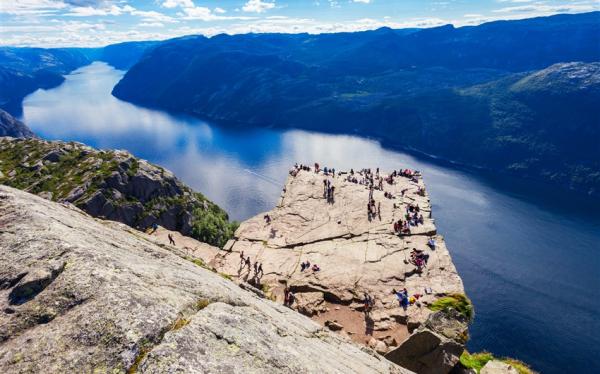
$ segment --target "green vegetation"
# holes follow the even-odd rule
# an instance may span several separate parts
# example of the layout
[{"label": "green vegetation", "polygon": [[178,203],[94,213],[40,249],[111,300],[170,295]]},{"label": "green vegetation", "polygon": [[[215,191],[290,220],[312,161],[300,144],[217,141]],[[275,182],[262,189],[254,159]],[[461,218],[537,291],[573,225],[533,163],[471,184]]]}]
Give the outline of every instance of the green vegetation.
[{"label": "green vegetation", "polygon": [[207,307],[207,306],[211,304],[211,301],[207,299],[199,299],[196,303],[195,305],[195,309],[198,311],[203,309]]},{"label": "green vegetation", "polygon": [[228,218],[226,213],[213,203],[208,210],[197,209],[192,212],[194,217],[193,221],[192,236],[198,240],[218,246],[223,247],[230,238],[232,238],[235,231],[239,225],[237,222],[228,222]]},{"label": "green vegetation", "polygon": [[460,364],[466,368],[474,369],[478,374],[488,361],[495,360],[501,361],[506,363],[512,366],[521,374],[534,374],[535,372],[526,364],[521,361],[515,359],[509,358],[497,358],[491,353],[487,352],[483,352],[471,354],[465,350],[460,358]]},{"label": "green vegetation", "polygon": [[178,330],[189,324],[190,320],[185,318],[179,318],[175,321],[174,321],[171,327],[171,330]]},{"label": "green vegetation", "polygon": [[465,350],[460,357],[460,362],[464,367],[474,369],[479,373],[479,372],[488,361],[489,361],[495,358],[491,353],[487,352],[482,352],[478,353],[470,354]]},{"label": "green vegetation", "polygon": [[451,308],[457,310],[462,315],[469,321],[473,320],[474,313],[473,306],[470,300],[466,295],[462,294],[452,294],[445,297],[440,298],[430,305],[429,304],[429,309],[436,311],[443,310]]},{"label": "green vegetation", "polygon": [[[36,194],[44,193],[55,201],[68,201],[93,215],[99,214],[100,206],[107,219],[115,219],[134,227],[144,229],[155,222],[160,225],[170,221],[170,230],[177,230],[209,244],[221,247],[232,237],[238,226],[238,222],[229,222],[227,213],[200,193],[195,192],[177,180],[166,174],[164,169],[151,165],[146,167],[162,175],[161,186],[149,196],[139,192],[140,187],[127,185],[133,183],[130,178],[139,174],[141,162],[133,156],[120,152],[95,150],[76,143],[48,142],[37,139],[3,141],[0,145],[0,183]],[[89,199],[100,191],[107,203],[98,202],[95,211],[87,210]],[[118,174],[117,181],[108,181],[110,177]],[[181,192],[174,192],[174,184]]]}]

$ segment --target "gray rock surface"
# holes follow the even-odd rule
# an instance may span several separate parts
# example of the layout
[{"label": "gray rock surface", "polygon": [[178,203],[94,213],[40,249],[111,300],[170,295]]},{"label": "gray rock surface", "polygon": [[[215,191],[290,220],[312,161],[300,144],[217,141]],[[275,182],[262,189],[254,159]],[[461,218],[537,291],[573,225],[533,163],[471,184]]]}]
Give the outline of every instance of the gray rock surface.
[{"label": "gray rock surface", "polygon": [[4,110],[0,109],[0,137],[28,138],[35,137],[34,133],[22,122],[18,120]]},{"label": "gray rock surface", "polygon": [[299,313],[240,289],[236,284],[187,259],[184,250],[158,243],[156,237],[138,232],[120,223],[95,219],[71,205],[59,204],[13,188],[0,185],[0,373],[176,373],[408,373],[367,348],[362,348],[339,335],[330,332]]}]

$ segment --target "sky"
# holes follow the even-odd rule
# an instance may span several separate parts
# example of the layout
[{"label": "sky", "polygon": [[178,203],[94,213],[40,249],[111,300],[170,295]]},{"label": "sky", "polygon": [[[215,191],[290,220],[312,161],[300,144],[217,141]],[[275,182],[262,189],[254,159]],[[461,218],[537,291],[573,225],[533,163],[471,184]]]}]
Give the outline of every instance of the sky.
[{"label": "sky", "polygon": [[367,30],[387,26],[394,28],[419,27],[433,27],[451,23],[456,26],[475,25],[488,21],[502,19],[518,19],[562,13],[576,13],[600,10],[600,0],[352,0],[0,0],[0,45],[56,47],[75,46],[101,46],[124,41],[141,40],[161,40],[184,35],[199,34],[210,36],[222,33],[233,34],[253,32],[317,33]]}]

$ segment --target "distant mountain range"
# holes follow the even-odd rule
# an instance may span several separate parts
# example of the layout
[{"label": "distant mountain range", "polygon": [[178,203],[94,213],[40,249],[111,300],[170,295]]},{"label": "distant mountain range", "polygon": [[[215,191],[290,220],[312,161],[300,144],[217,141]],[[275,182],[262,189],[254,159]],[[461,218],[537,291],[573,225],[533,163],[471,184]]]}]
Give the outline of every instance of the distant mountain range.
[{"label": "distant mountain range", "polygon": [[569,188],[596,194],[600,192],[600,44],[600,12],[511,21],[490,22],[479,26],[455,28],[450,26],[418,30],[394,30],[387,28],[364,32],[313,35],[305,34],[271,34],[221,35],[210,38],[191,36],[163,42],[135,64],[113,90],[115,96],[138,104],[194,114],[214,121],[242,126],[269,126],[355,134],[377,138],[390,147],[407,148],[470,165],[548,181]]},{"label": "distant mountain range", "polygon": [[387,28],[364,32],[325,34],[259,34],[203,36],[188,36],[160,42],[134,42],[87,49],[0,48],[0,107],[19,116],[22,98],[36,89],[54,87],[63,81],[62,75],[94,60],[105,61],[120,69],[130,69],[112,91],[116,97],[145,106],[192,114],[224,125],[296,128],[335,133],[350,133],[380,139],[385,146],[415,151],[477,167],[537,179],[591,194],[600,194],[600,20],[600,12],[571,15],[560,15],[513,21],[500,21],[474,26],[456,28],[450,25],[435,28],[394,30]]},{"label": "distant mountain range", "polygon": [[89,64],[93,61],[104,61],[119,69],[127,69],[136,62],[145,51],[158,43],[157,42],[132,42],[122,43],[100,48],[54,48],[50,49],[38,48],[28,48],[0,47],[0,107],[14,115],[20,115],[22,110],[22,99],[39,88],[48,89],[60,85],[64,80],[64,75],[78,68]]}]

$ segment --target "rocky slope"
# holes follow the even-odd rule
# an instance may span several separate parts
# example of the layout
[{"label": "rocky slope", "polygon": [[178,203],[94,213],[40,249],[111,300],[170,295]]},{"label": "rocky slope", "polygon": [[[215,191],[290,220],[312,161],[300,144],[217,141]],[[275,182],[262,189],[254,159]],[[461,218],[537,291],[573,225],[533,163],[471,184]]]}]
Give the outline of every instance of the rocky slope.
[{"label": "rocky slope", "polygon": [[[249,283],[277,302],[284,303],[284,290],[287,286],[297,297],[291,307],[357,342],[374,348],[382,354],[389,352],[391,359],[419,372],[447,372],[457,364],[467,337],[467,319],[460,316],[456,334],[440,339],[440,332],[423,325],[434,313],[431,308],[441,297],[464,293],[463,283],[457,273],[442,236],[437,234],[431,212],[431,206],[421,177],[396,177],[392,184],[383,181],[383,190],[374,190],[373,197],[380,208],[380,215],[368,219],[367,212],[369,190],[366,185],[348,181],[349,173],[326,176],[322,173],[301,170],[287,180],[279,205],[265,215],[269,215],[270,223],[261,214],[242,223],[223,252],[182,238],[176,238],[178,245],[200,257],[211,267],[243,284]],[[399,235],[393,232],[393,222],[404,219],[408,205],[418,206],[423,217],[423,224],[411,227],[410,234]],[[420,295],[419,300],[405,310],[391,291],[407,289],[409,296]],[[412,331],[419,327],[413,334],[422,335],[424,329],[438,340],[434,347],[424,345],[419,337],[406,341]],[[419,271],[411,260],[411,252],[415,249],[428,256],[427,266]],[[334,188],[334,203],[328,203],[324,196],[324,180],[330,180]],[[242,253],[252,261],[262,264],[264,274],[257,274],[252,266],[248,267],[239,259]],[[423,363],[409,366],[397,351],[402,344],[404,352],[412,349],[415,353],[409,361]],[[365,292],[373,298],[374,304],[370,313],[365,313],[363,300]],[[320,271],[301,270],[301,263],[307,262],[319,265]],[[427,245],[431,237],[437,242],[434,249]],[[354,173],[358,180],[364,179],[364,175]],[[440,354],[434,358],[430,351],[435,351]],[[392,198],[384,197],[387,192]]]},{"label": "rocky slope", "polygon": [[35,136],[31,130],[23,123],[12,116],[4,110],[0,109],[0,137],[6,137],[27,138]]},{"label": "rocky slope", "polygon": [[219,207],[181,182],[169,171],[139,159],[124,151],[101,151],[78,143],[52,142],[36,139],[0,138],[0,183],[28,191],[55,201],[72,203],[93,216],[117,221],[144,230],[156,223],[167,228],[215,245],[223,245],[232,234],[236,226],[228,221],[228,215]]},{"label": "rocky slope", "polygon": [[136,231],[123,224],[95,219],[69,204],[59,204],[10,187],[0,186],[0,370],[4,373],[35,373],[39,372],[150,373],[180,372],[191,373],[372,373],[409,373],[370,350],[356,345],[325,330],[309,319],[289,309],[242,290],[232,282],[202,267],[200,263],[174,247],[158,244],[153,237]]}]

